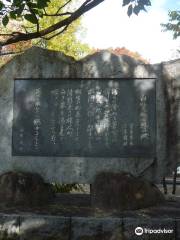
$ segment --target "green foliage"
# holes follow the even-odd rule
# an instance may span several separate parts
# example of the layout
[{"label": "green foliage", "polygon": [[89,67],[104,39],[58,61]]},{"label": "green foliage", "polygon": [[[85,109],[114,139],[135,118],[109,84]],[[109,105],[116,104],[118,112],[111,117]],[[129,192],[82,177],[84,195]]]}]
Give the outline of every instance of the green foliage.
[{"label": "green foliage", "polygon": [[[49,0],[11,0],[11,1],[4,2],[6,1],[0,1],[0,15],[3,16],[2,18],[2,23],[5,27],[6,26],[8,22],[7,19],[14,19],[18,20],[20,17],[22,21],[23,20],[25,19],[30,22],[34,24],[37,24],[39,18],[43,17],[42,16],[40,9],[42,9],[46,8],[51,1]],[[5,20],[3,20],[4,19],[5,17]]]},{"label": "green foliage", "polygon": [[52,187],[54,192],[57,193],[69,193],[74,190],[74,191],[83,192],[84,192],[84,190],[82,186],[83,185],[77,184],[66,184],[52,183]]},{"label": "green foliage", "polygon": [[[91,50],[87,44],[84,44],[80,42],[77,38],[76,33],[82,34],[84,30],[81,24],[81,19],[79,19],[75,21],[70,25],[69,25],[66,31],[60,34],[57,33],[61,30],[58,30],[46,36],[50,38],[49,40],[43,39],[36,41],[34,41],[34,44],[51,50],[61,51],[65,53],[65,54],[73,57],[76,59],[82,58],[86,55],[91,52]],[[44,17],[40,19],[39,23],[42,29],[44,29],[52,25],[65,18],[64,16],[58,16],[54,17],[44,16]],[[58,11],[60,1],[62,6],[63,5],[67,2],[64,0],[51,0],[51,1],[47,8],[46,7],[46,12],[50,15]],[[74,6],[73,5],[69,5],[67,10],[69,11],[73,11]],[[56,34],[57,34],[57,36],[52,38],[51,37]],[[75,4],[78,4],[79,0],[77,0]],[[59,15],[63,12],[59,11]]]},{"label": "green foliage", "polygon": [[9,17],[6,15],[2,18],[2,22],[5,27],[7,25],[9,21]]},{"label": "green foliage", "polygon": [[[0,1],[0,15],[3,17],[0,19],[6,19],[1,21],[4,26],[6,26],[8,22],[7,18],[8,19],[12,19],[17,20],[21,19],[22,20],[26,20],[33,24],[37,24],[38,20],[42,18],[43,18],[43,13],[45,13],[47,8],[51,5],[51,7],[54,1],[55,0],[10,0],[6,1]],[[146,10],[144,6],[150,6],[151,4],[150,0],[123,0],[123,6],[128,6],[128,11],[127,13],[130,17],[134,12],[137,16],[141,10]],[[64,5],[61,5],[62,2],[66,3],[69,1],[65,1],[59,0],[61,1],[56,1],[56,6],[59,7]],[[70,6],[71,2],[67,4]]]},{"label": "green foliage", "polygon": [[[17,20],[21,25],[21,31],[15,31],[11,30],[5,35],[1,34],[0,41],[2,47],[24,41],[30,41],[32,40],[37,44],[46,48],[61,51],[68,55],[75,57],[77,59],[82,57],[91,52],[87,44],[82,44],[76,37],[75,33],[80,32],[80,25],[82,33],[82,27],[80,23],[80,18],[83,14],[106,0],[93,0],[89,1],[85,0],[5,0],[0,0],[0,20],[5,28],[9,26],[12,19],[14,24]],[[129,17],[133,14],[138,15],[141,10],[146,11],[146,6],[150,6],[151,4],[150,0],[123,0],[123,6],[127,6],[128,10],[127,13]],[[38,39],[38,41],[32,39]]]},{"label": "green foliage", "polygon": [[134,14],[138,15],[140,11],[144,10],[145,12],[146,10],[145,6],[146,7],[147,6],[151,6],[151,4],[150,0],[123,0],[123,6],[128,6],[128,8],[127,13],[129,17],[134,13]]},{"label": "green foliage", "polygon": [[0,10],[2,10],[4,6],[4,4],[1,0],[0,2]]},{"label": "green foliage", "polygon": [[[78,19],[71,24],[63,33],[57,35],[55,38],[51,38],[55,33],[56,34],[63,29],[60,29],[51,34],[45,36],[47,37],[52,39],[48,40],[44,38],[40,38],[29,42],[29,48],[31,45],[35,45],[52,50],[64,52],[67,55],[74,57],[75,59],[79,59],[83,57],[91,52],[91,50],[87,44],[83,44],[77,37],[76,33],[80,34],[78,35],[85,33],[81,23],[81,19]],[[1,33],[5,34],[13,32],[23,32],[25,26],[28,32],[37,32],[37,24],[36,26],[37,20],[36,15],[26,12],[24,15],[24,20],[21,18],[17,19],[15,13],[11,12],[10,13],[9,17],[6,15],[3,20],[3,24],[7,28],[1,28]],[[74,10],[80,2],[81,0],[72,1],[73,4],[68,4],[65,10],[64,8],[59,11],[59,6],[63,6],[68,0],[56,0],[46,1],[42,1],[38,0],[37,4],[39,8],[46,6],[46,11],[47,15],[52,15],[57,12],[60,14],[64,11],[74,11]],[[44,16],[40,19],[38,19],[39,25],[39,30],[42,30],[56,23],[61,20],[67,17],[65,16]],[[20,51],[23,51],[23,49],[27,49],[26,42],[21,42],[13,46],[13,50],[10,46],[3,48],[8,52],[13,52],[19,51],[19,45],[20,47]],[[5,62],[4,59],[9,59],[9,56],[3,57],[1,66]],[[8,25],[8,20],[15,19],[20,21],[11,21]],[[38,9],[39,13],[43,14],[42,13],[42,9]],[[21,5],[22,1],[18,2],[17,0],[16,4],[20,4]],[[35,10],[32,11],[36,12]]]},{"label": "green foliage", "polygon": [[38,20],[36,16],[32,14],[25,14],[24,17],[26,20],[34,24],[37,24],[38,22]]},{"label": "green foliage", "polygon": [[163,31],[171,31],[173,34],[173,38],[176,39],[180,36],[180,11],[169,11],[168,15],[169,17],[169,22],[165,24],[161,24],[162,28],[163,26]]}]

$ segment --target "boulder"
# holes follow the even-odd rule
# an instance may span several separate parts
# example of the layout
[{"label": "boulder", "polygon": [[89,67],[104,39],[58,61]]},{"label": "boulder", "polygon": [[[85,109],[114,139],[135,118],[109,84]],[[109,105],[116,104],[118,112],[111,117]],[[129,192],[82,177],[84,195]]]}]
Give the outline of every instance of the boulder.
[{"label": "boulder", "polygon": [[2,174],[0,177],[0,206],[5,206],[9,207],[18,206],[40,206],[47,203],[54,198],[54,194],[50,185],[45,183],[44,182],[42,177],[37,174],[33,173],[15,172],[9,172]]},{"label": "boulder", "polygon": [[160,191],[155,185],[139,177],[135,177],[129,173],[122,172],[118,173],[107,172],[103,172],[96,175],[95,179],[92,185],[92,203],[93,207],[109,211],[114,210],[116,211],[133,210],[145,208],[159,204],[165,201],[163,194]]}]

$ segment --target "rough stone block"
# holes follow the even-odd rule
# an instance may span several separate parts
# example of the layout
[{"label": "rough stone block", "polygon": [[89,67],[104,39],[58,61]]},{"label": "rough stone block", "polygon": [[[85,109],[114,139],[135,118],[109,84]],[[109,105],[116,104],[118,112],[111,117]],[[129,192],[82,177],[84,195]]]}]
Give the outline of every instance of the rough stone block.
[{"label": "rough stone block", "polygon": [[44,183],[43,178],[37,174],[33,173],[13,172],[10,172],[0,175],[0,206],[27,206],[40,205],[46,204],[52,200],[54,196],[53,190],[52,189],[49,184]]},{"label": "rough stone block", "polygon": [[106,172],[102,172],[97,175],[93,184],[92,185],[92,201],[93,207],[102,209],[106,211],[119,211],[139,209],[147,207],[156,205],[164,201],[164,196],[156,186],[147,181],[142,179],[143,178],[136,177],[128,173],[122,172],[118,173]]},{"label": "rough stone block", "polygon": [[[175,84],[179,84],[179,61],[173,61],[171,65],[159,64],[155,65],[143,64],[127,56],[118,56],[106,51],[99,52],[85,58],[77,62],[70,58],[65,56],[61,53],[44,49],[34,47],[28,50],[23,54],[18,56],[5,66],[0,69],[0,136],[0,174],[9,171],[24,171],[37,173],[44,177],[46,182],[83,183],[92,183],[96,174],[102,171],[127,171],[133,174],[140,175],[152,181],[160,181],[168,169],[172,171],[177,158],[169,158],[167,155],[167,144],[166,139],[171,139],[167,135],[167,120],[169,116],[167,114],[166,103],[168,100],[165,92],[169,90],[164,79],[168,72],[171,79],[177,79],[178,81],[169,81]],[[147,159],[131,158],[133,159],[121,158],[111,158],[106,157],[102,159],[97,158],[71,157],[50,157],[16,156],[12,156],[12,122],[13,113],[14,79],[25,79],[23,78],[37,79],[74,78],[78,79],[83,78],[149,78],[156,78],[156,98],[157,128],[157,151],[156,162],[153,158]],[[169,151],[177,153],[177,148],[174,152],[172,146],[168,146]],[[173,70],[173,74],[169,73]],[[178,126],[178,124],[173,125]]]},{"label": "rough stone block", "polygon": [[24,217],[20,217],[20,240],[69,240],[70,224],[70,218],[50,216],[28,216]]}]

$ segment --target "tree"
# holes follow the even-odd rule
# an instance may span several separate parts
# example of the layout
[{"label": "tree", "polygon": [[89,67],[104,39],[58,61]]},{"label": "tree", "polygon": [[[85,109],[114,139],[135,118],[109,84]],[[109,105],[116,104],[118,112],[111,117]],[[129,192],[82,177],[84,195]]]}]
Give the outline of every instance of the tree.
[{"label": "tree", "polygon": [[[145,59],[137,52],[135,52],[131,51],[124,47],[119,48],[120,47],[115,48],[111,48],[105,49],[112,53],[118,56],[125,55],[135,59],[138,61],[140,61],[146,64],[149,64],[149,61]],[[99,52],[104,49],[93,49],[93,51],[92,49],[93,53]]]},{"label": "tree", "polygon": [[145,59],[137,52],[133,52],[129,50],[124,47],[121,48],[109,49],[111,52],[117,55],[124,55],[129,56],[135,59],[144,63],[148,64],[149,62]]},{"label": "tree", "polygon": [[[25,20],[31,23],[36,27],[34,31],[29,31],[25,28],[21,31],[10,32],[5,34],[1,34],[3,37],[0,42],[1,47],[5,46],[22,41],[26,41],[39,38],[49,38],[49,34],[51,34],[51,38],[61,34],[68,29],[73,22],[78,19],[85,13],[96,7],[98,5],[106,0],[83,0],[81,6],[76,6],[74,10],[71,12],[68,7],[69,7],[70,3],[73,3],[73,0],[66,0],[66,2],[62,4],[62,0],[58,2],[58,8],[57,12],[49,13],[47,9],[52,0],[7,0],[5,1],[0,1],[0,13],[2,24],[6,27],[11,19],[17,21],[19,20],[23,22]],[[151,5],[150,0],[123,0],[123,5],[128,7],[127,13],[130,17],[133,13],[138,15],[141,10],[146,11],[145,7]],[[56,22],[51,25],[51,24],[44,28],[41,25],[41,21],[44,17],[55,18],[59,17],[60,15],[62,18]]]},{"label": "tree", "polygon": [[[49,40],[44,39],[32,40],[21,42],[14,44],[4,46],[3,52],[1,53],[0,66],[4,65],[7,62],[14,57],[14,54],[22,52],[33,45],[37,45],[49,49],[54,50],[61,51],[68,55],[78,59],[86,55],[92,51],[87,44],[84,44],[79,41],[76,36],[76,32],[82,32],[83,30],[81,23],[81,19],[79,18],[71,24],[67,30],[63,33],[53,38],[50,36],[46,36],[50,38]],[[1,29],[5,35],[11,30],[19,32],[23,30],[21,26],[21,22],[11,21],[6,28]],[[64,16],[59,16],[55,18],[51,18],[47,16],[43,17],[45,18],[40,19],[40,23],[42,28],[46,28],[48,25],[52,25],[61,19]],[[60,0],[51,0],[51,2],[48,6],[46,10],[50,14],[52,14],[58,10],[57,7]],[[31,22],[26,21],[23,25],[23,27],[31,31],[35,31],[35,27]],[[73,10],[74,6],[69,6],[69,10]],[[65,0],[61,0],[61,4],[65,4]],[[77,0],[76,3],[77,3],[81,0]],[[1,36],[4,38],[6,36]]]},{"label": "tree", "polygon": [[176,39],[179,37],[180,37],[180,11],[169,11],[168,15],[169,17],[169,22],[165,24],[161,24],[165,32],[166,31],[172,31],[173,33],[173,38]]},{"label": "tree", "polygon": [[[79,41],[76,35],[77,32],[81,34],[84,30],[81,24],[81,18],[79,18],[70,25],[66,31],[61,34],[51,38],[51,34],[50,34],[44,39],[36,40],[35,43],[37,45],[53,50],[61,51],[68,55],[78,59],[86,55],[91,52],[91,50],[88,45],[83,43]],[[42,28],[46,28],[50,25],[52,25],[61,20],[62,20],[63,16],[59,16],[55,18],[53,17],[46,16],[40,20],[40,24]],[[51,0],[51,2],[48,6],[46,10],[49,14],[53,14],[53,13],[58,11],[57,5],[58,7],[59,0]],[[75,7],[71,4],[69,7],[69,11],[72,11]],[[65,0],[61,0],[61,4],[65,4]],[[76,4],[77,4],[81,1],[80,0],[76,0]],[[33,25],[31,24],[31,29]]]},{"label": "tree", "polygon": [[[29,41],[19,42],[14,44],[8,45],[4,47],[3,52],[0,53],[0,67],[6,63],[10,60],[17,54],[21,53],[32,46],[32,42],[30,39]],[[11,31],[14,31],[21,30],[20,25],[15,22],[11,21],[11,22],[8,26],[8,28],[0,29],[0,32],[3,32],[5,35],[11,28]],[[1,37],[4,38],[5,40],[5,37]]]}]

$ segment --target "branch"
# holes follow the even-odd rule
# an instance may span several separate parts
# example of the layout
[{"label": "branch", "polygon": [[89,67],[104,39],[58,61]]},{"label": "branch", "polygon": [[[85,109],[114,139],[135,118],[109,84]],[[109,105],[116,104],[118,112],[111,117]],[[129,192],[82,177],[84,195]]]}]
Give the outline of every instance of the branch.
[{"label": "branch", "polygon": [[23,53],[25,51],[19,51],[17,52],[8,52],[0,53],[0,56],[13,55]]},{"label": "branch", "polygon": [[39,22],[36,15],[31,7],[27,1],[27,5],[31,14],[36,18],[37,22],[36,27],[37,25],[37,31],[38,33],[40,28],[39,27]]},{"label": "branch", "polygon": [[0,33],[0,36],[13,36],[13,33],[6,33],[8,34],[4,33]]},{"label": "branch", "polygon": [[51,33],[68,25],[69,25],[76,20],[85,13],[87,12],[101,3],[105,1],[106,0],[87,0],[74,12],[68,17],[62,20],[61,20],[55,24],[54,24],[47,28],[40,31],[35,32],[31,33],[22,33],[15,36],[13,36],[6,40],[2,42],[0,42],[0,45],[3,46],[9,45],[13,43],[17,43],[17,42],[30,40],[43,37]]},{"label": "branch", "polygon": [[74,13],[70,12],[64,12],[66,13],[62,13],[56,14],[57,13],[53,14],[48,14],[46,13],[42,15],[44,16],[51,16],[49,17],[56,16],[54,17],[59,16],[72,15]]},{"label": "branch", "polygon": [[66,26],[59,32],[49,37],[42,37],[43,39],[48,40],[49,40],[63,33],[68,27],[68,25]]},{"label": "branch", "polygon": [[22,35],[24,34],[21,32],[13,32],[11,33],[0,33],[0,36],[8,36],[13,37],[19,35],[17,36]]},{"label": "branch", "polygon": [[60,11],[61,10],[73,0],[68,0],[64,5],[60,6],[56,13],[57,15]]}]

